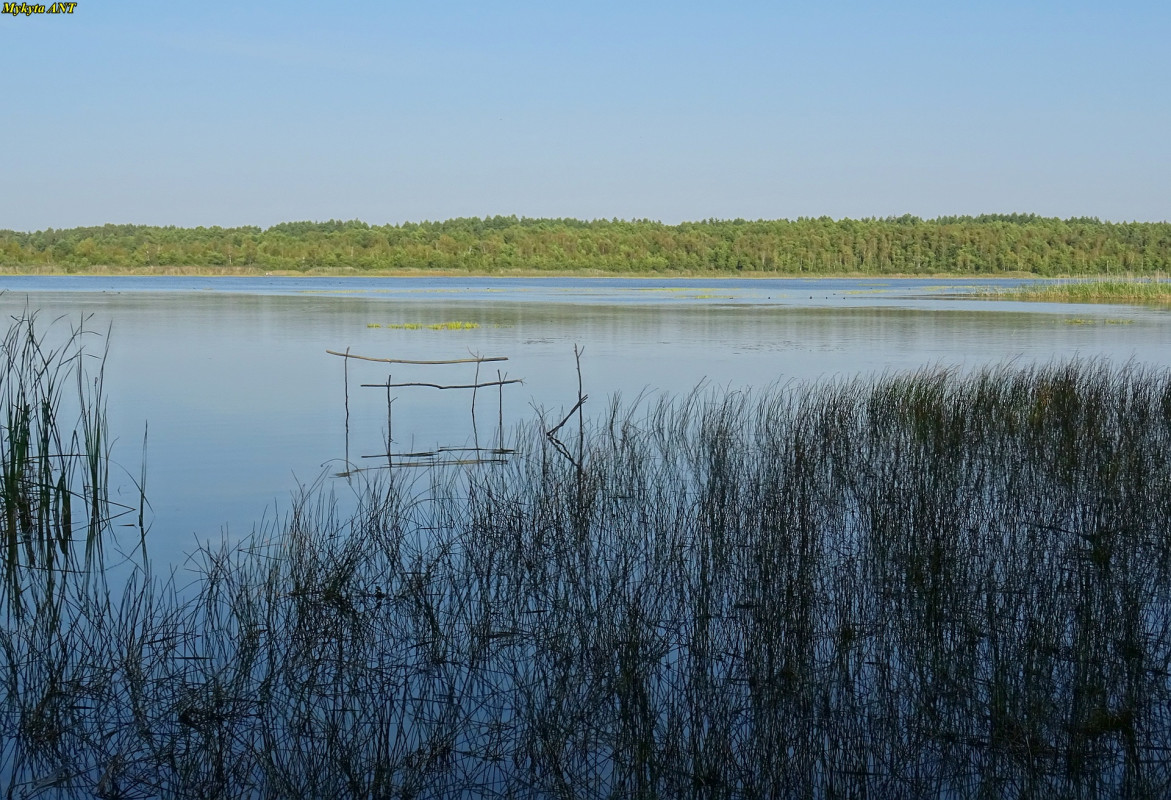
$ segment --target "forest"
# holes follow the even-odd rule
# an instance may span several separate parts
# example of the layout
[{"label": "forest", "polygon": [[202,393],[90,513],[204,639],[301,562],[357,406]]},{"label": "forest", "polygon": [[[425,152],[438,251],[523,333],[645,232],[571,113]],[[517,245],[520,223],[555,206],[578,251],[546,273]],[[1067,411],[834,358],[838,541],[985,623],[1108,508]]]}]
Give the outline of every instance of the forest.
[{"label": "forest", "polygon": [[793,275],[958,273],[978,275],[1027,274],[1042,276],[1068,275],[1157,274],[1171,269],[1171,222],[1110,222],[1088,217],[1060,219],[1028,214],[991,214],[923,219],[912,215],[865,219],[799,218],[795,220],[708,220],[670,225],[651,220],[610,220],[544,219],[504,216],[376,226],[361,221],[289,222],[267,227],[197,227],[114,225],[22,232],[0,229],[0,268],[10,272],[169,271],[192,269],[209,273],[275,271],[295,273],[417,271],[491,273],[510,272],[596,272],[620,274],[768,274]]}]

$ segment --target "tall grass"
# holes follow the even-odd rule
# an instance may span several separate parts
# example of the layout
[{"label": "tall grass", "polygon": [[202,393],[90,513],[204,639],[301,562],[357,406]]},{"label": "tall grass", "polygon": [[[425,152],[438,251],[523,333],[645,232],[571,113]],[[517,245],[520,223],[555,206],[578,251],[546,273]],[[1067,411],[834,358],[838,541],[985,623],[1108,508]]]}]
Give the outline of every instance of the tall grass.
[{"label": "tall grass", "polygon": [[1075,303],[1121,303],[1166,304],[1171,303],[1171,282],[1158,279],[1124,279],[1096,278],[1088,279],[1064,280],[1025,284],[1011,289],[998,289],[988,295],[994,298],[1003,299]]},{"label": "tall grass", "polygon": [[108,491],[110,459],[104,400],[104,356],[86,353],[86,338],[91,335],[82,324],[68,329],[61,319],[41,330],[36,315],[28,312],[13,320],[0,345],[0,539],[3,543],[4,580],[0,600],[8,614],[20,614],[32,609],[24,595],[27,585],[45,582],[51,587],[61,574],[72,571],[92,575],[100,574],[102,545],[114,516],[131,510],[111,502]]},{"label": "tall grass", "polygon": [[541,422],[517,432],[519,458],[486,471],[390,475],[359,490],[357,513],[345,514],[322,487],[307,493],[280,525],[261,526],[245,544],[208,547],[193,556],[194,582],[186,593],[136,574],[118,604],[66,605],[52,626],[10,620],[0,639],[7,703],[1,718],[10,795],[161,797],[1164,797],[1171,788],[1171,373],[1074,361],[1044,368],[997,368],[966,376],[945,370],[744,393],[700,393],[633,407],[616,401],[583,431],[582,452],[569,459],[549,442]]}]

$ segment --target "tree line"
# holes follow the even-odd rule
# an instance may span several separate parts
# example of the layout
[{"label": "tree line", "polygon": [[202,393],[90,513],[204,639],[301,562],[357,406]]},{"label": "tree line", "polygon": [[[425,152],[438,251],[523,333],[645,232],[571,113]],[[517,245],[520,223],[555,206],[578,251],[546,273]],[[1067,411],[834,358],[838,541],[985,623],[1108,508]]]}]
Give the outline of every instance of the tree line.
[{"label": "tree line", "polygon": [[22,232],[0,229],[0,266],[85,272],[93,268],[244,268],[287,271],[330,270],[422,270],[479,272],[588,270],[649,273],[691,272],[804,274],[1029,273],[1038,275],[1166,272],[1171,266],[1171,222],[1108,222],[1093,218],[1056,219],[1026,213],[922,218],[910,215],[865,219],[799,218],[795,220],[709,220],[670,225],[650,220],[610,220],[544,219],[504,216],[376,226],[361,221],[289,222],[268,227],[195,227],[116,225]]}]

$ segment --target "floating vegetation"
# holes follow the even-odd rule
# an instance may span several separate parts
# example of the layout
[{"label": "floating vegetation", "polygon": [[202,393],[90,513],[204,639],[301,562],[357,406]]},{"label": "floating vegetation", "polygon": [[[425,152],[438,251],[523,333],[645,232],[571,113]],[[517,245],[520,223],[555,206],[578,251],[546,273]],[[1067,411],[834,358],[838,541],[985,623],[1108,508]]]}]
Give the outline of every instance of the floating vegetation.
[{"label": "floating vegetation", "polygon": [[[1064,323],[1071,325],[1079,325],[1092,326],[1097,324],[1095,320],[1083,318],[1065,318]],[[1134,323],[1134,320],[1128,319],[1107,318],[1100,321],[1107,325],[1129,325]]]},{"label": "floating vegetation", "polygon": [[966,376],[945,370],[742,393],[698,393],[633,409],[618,402],[556,448],[546,419],[518,431],[511,462],[485,469],[386,474],[357,490],[357,511],[344,514],[321,490],[301,497],[281,526],[258,529],[249,541],[202,549],[191,558],[197,577],[188,594],[137,573],[117,594],[95,592],[85,571],[20,573],[45,599],[0,629],[1,733],[8,795],[163,797],[1005,797],[1167,797],[1171,789],[1171,373],[1080,361],[1046,367],[990,369]]},{"label": "floating vegetation", "polygon": [[400,323],[392,324],[368,323],[367,328],[384,328],[402,330],[420,330],[424,329],[433,330],[467,330],[479,328],[480,324],[476,322],[458,321],[450,321],[430,324],[418,323]]}]

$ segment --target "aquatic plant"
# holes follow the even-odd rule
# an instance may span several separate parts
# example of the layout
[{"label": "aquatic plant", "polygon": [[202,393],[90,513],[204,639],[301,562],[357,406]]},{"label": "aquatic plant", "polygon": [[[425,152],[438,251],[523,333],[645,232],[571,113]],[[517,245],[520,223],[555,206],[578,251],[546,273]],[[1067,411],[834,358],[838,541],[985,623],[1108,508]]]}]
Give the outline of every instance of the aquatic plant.
[{"label": "aquatic plant", "polygon": [[966,375],[946,370],[744,392],[702,392],[630,406],[617,399],[558,449],[543,418],[517,431],[510,463],[469,471],[390,472],[357,488],[350,513],[322,486],[308,490],[281,524],[261,525],[249,540],[204,548],[191,559],[197,577],[187,593],[133,575],[117,603],[65,604],[49,625],[12,620],[0,634],[0,674],[7,683],[0,724],[10,794],[200,797],[993,797],[1165,797],[1171,789],[1171,388],[1171,373],[1077,361],[1041,367],[1000,367]]},{"label": "aquatic plant", "polygon": [[[91,573],[99,570],[103,542],[114,517],[134,510],[111,502],[108,492],[110,457],[104,402],[104,355],[92,356],[85,351],[85,340],[93,334],[81,324],[66,331],[62,320],[41,331],[35,314],[28,312],[13,320],[0,346],[0,540],[3,544],[4,582],[0,598],[9,613],[20,614],[30,610],[27,603],[37,601],[24,596],[31,574],[51,584],[64,572],[75,570]],[[95,360],[97,369],[87,369],[86,359]]]},{"label": "aquatic plant", "polygon": [[448,321],[450,322],[433,323],[424,325],[423,323],[402,323],[382,325],[378,324],[368,324],[368,327],[383,327],[391,329],[408,330],[420,330],[425,328],[431,330],[464,330],[475,329],[480,327],[479,323],[462,321]]},{"label": "aquatic plant", "polygon": [[1008,289],[997,289],[980,294],[996,299],[1081,303],[1147,303],[1162,304],[1171,303],[1171,281],[1145,278],[1141,279],[1086,279],[1050,281],[1042,283],[1030,283]]}]

